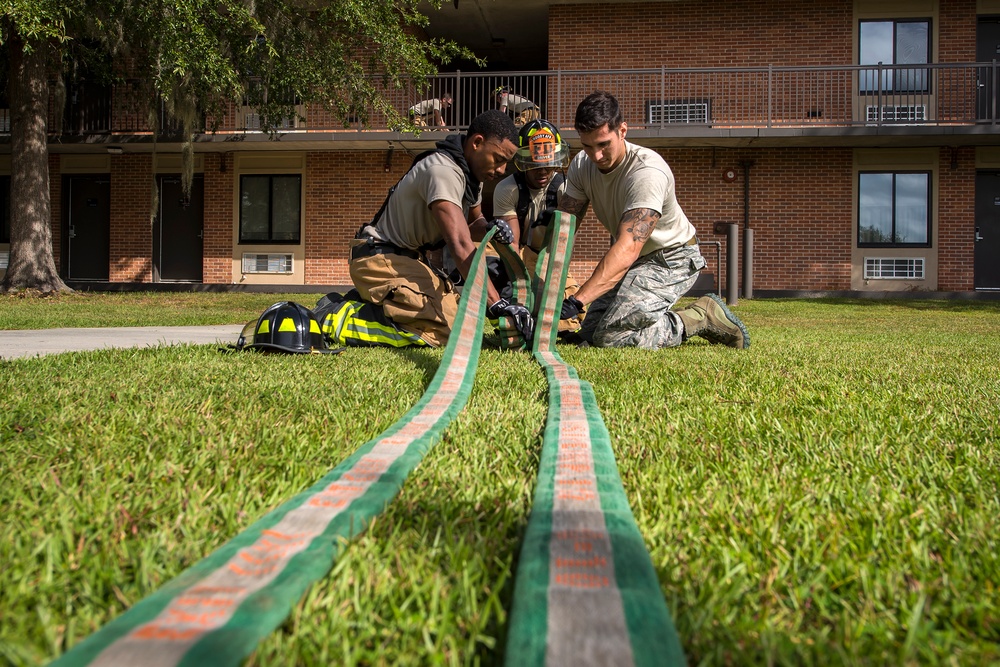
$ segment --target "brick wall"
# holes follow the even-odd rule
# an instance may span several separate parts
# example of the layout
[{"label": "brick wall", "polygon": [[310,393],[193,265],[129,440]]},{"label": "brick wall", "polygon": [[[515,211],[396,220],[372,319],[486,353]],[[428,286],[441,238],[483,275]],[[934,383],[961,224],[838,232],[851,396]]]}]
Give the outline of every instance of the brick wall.
[{"label": "brick wall", "polygon": [[976,62],[976,54],[977,16],[975,0],[939,0],[939,37],[938,58],[940,62]]},{"label": "brick wall", "polygon": [[934,222],[938,225],[938,289],[944,291],[961,291],[974,289],[975,242],[975,191],[976,175],[974,146],[955,149],[954,156],[951,149],[942,149],[940,153],[939,180],[939,220]]},{"label": "brick wall", "polygon": [[[739,223],[742,245],[744,221],[743,161],[750,161],[750,224],[755,233],[754,289],[850,290],[853,211],[852,190],[852,148],[686,148],[658,149],[674,173],[678,199],[703,242],[720,241],[725,264],[727,236],[714,234],[715,222]],[[387,191],[409,167],[412,157],[403,151],[394,151],[390,173],[384,173],[385,151],[309,152],[306,162],[305,235],[305,284],[350,284],[347,262],[348,245],[358,226],[377,211]],[[973,289],[975,154],[974,147],[957,148],[953,168],[951,149],[941,149],[938,211],[939,289],[960,291]],[[148,155],[124,155],[112,160],[111,281],[116,282],[150,282],[152,248],[149,217],[150,163]],[[205,155],[204,283],[231,283],[234,227],[232,156]],[[571,272],[581,282],[588,277],[609,246],[609,236],[590,211],[581,221],[575,242]],[[56,262],[60,263],[62,204],[58,154],[50,157],[53,231]],[[718,268],[714,246],[702,245],[710,270],[724,285],[725,271]],[[737,179],[730,183],[722,178],[728,168],[736,171]],[[223,158],[227,166],[223,173],[218,169]]]},{"label": "brick wall", "polygon": [[349,284],[348,260],[349,242],[361,224],[370,220],[381,205],[389,188],[401,178],[412,162],[412,156],[401,150],[394,150],[390,173],[385,173],[386,150],[373,151],[317,152],[307,154],[306,171],[305,230],[306,252],[305,283],[310,284]]},{"label": "brick wall", "polygon": [[110,265],[109,278],[111,282],[152,282],[152,229],[150,213],[152,190],[151,160],[148,154],[125,154],[111,158],[110,250]]},{"label": "brick wall", "polygon": [[850,1],[805,3],[793,0],[726,0],[708,3],[697,0],[685,0],[676,2],[631,4],[553,5],[549,7],[549,69],[602,69],[660,67],[719,67],[768,65],[822,65],[851,63],[853,5]]},{"label": "brick wall", "polygon": [[[233,156],[224,154],[207,154],[205,158],[204,193],[203,256],[203,283],[232,283],[232,265],[234,228],[235,223],[233,201],[235,182],[233,170]],[[222,164],[226,171],[219,171]]]},{"label": "brick wall", "polygon": [[[839,148],[749,149],[676,148],[659,150],[674,174],[678,201],[696,228],[701,241],[721,241],[723,264],[727,255],[727,236],[714,234],[714,222],[738,223],[740,228],[738,257],[742,258],[744,215],[744,185],[741,161],[750,160],[750,226],[755,230],[754,289],[850,290],[852,202],[851,198],[852,150]],[[609,246],[608,234],[589,211],[581,225],[574,248],[573,274],[578,279],[584,279]],[[718,270],[714,246],[703,246],[702,251],[709,263],[708,271],[718,274],[722,285],[726,272]],[[724,170],[732,168],[739,174],[735,182],[723,181]]]}]

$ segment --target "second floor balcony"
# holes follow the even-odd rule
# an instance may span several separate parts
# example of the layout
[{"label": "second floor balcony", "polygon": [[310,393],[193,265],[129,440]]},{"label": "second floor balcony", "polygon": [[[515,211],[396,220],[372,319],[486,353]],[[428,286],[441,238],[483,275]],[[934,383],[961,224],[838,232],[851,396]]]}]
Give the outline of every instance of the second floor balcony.
[{"label": "second floor balcony", "polygon": [[[1000,66],[996,62],[876,66],[782,66],[715,68],[654,68],[619,70],[563,70],[539,72],[449,72],[384,92],[401,114],[418,102],[450,94],[455,102],[442,113],[449,130],[464,130],[476,115],[502,103],[496,93],[501,87],[530,102],[541,115],[571,135],[577,103],[595,89],[604,89],[619,98],[632,135],[652,144],[735,145],[748,143],[863,143],[865,138],[924,137],[929,142],[956,144],[1000,143],[997,127]],[[372,111],[348,119],[347,126],[320,105],[297,105],[271,136],[264,132],[254,108],[234,103],[222,117],[205,121],[199,141],[249,141],[278,140],[282,145],[329,140],[355,143],[391,139],[434,141],[441,137],[435,132],[425,130],[418,135],[392,131],[385,115]],[[64,143],[102,143],[102,136],[111,141],[142,141],[153,135],[148,113],[132,82],[108,86],[82,85],[71,88],[55,139]],[[180,127],[167,121],[161,109],[158,141],[178,141]],[[5,112],[0,109],[0,135],[10,130],[3,122]]]}]

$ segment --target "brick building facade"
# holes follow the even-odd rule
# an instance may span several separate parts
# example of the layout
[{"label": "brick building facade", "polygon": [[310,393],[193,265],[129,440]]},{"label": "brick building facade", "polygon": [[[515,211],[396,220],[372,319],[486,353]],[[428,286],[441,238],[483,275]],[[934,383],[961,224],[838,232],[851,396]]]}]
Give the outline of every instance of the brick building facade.
[{"label": "brick building facade", "polygon": [[[576,103],[595,87],[615,92],[625,108],[630,140],[661,152],[675,174],[679,201],[705,241],[727,244],[715,223],[734,223],[753,230],[753,286],[757,293],[800,291],[890,291],[967,292],[1000,288],[1000,221],[989,203],[1000,202],[1000,139],[996,123],[996,67],[981,56],[999,31],[1000,0],[840,0],[824,3],[783,0],[746,0],[555,4],[496,0],[496,12],[531,6],[543,13],[547,37],[530,71],[443,72],[431,85],[455,93],[456,105],[447,121],[460,131],[488,102],[493,85],[513,80],[536,86],[534,96],[545,116],[561,125],[575,152],[580,147],[571,126]],[[349,284],[346,249],[358,225],[370,218],[416,154],[432,145],[442,134],[403,135],[376,127],[342,129],[320,110],[307,110],[275,139],[253,130],[246,110],[235,106],[218,133],[198,135],[195,146],[200,198],[180,201],[171,190],[165,201],[178,217],[194,215],[199,228],[176,248],[162,195],[158,216],[151,216],[154,184],[178,175],[180,144],[161,139],[155,146],[132,128],[65,135],[50,143],[53,242],[57,264],[67,281],[120,283],[189,282],[228,285],[326,286]],[[300,220],[293,239],[247,239],[253,196],[263,196],[268,202],[295,199]],[[608,235],[589,215],[581,223],[573,258],[573,274],[586,277],[609,244]],[[865,60],[881,30],[891,30],[889,70]],[[87,236],[108,253],[93,266]],[[88,220],[107,198],[106,222]],[[918,34],[917,58],[900,54]],[[723,273],[708,245],[709,272]],[[169,265],[187,262],[176,279]],[[0,174],[10,165],[0,154]],[[923,197],[913,208],[913,191]]]}]

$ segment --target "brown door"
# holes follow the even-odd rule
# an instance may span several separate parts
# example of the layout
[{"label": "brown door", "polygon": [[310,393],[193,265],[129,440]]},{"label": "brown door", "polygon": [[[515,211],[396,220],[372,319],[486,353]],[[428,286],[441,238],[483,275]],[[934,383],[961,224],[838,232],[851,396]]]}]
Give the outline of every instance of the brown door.
[{"label": "brown door", "polygon": [[976,289],[991,290],[1000,290],[1000,172],[978,172],[976,177],[975,232],[975,246],[974,283]]},{"label": "brown door", "polygon": [[64,176],[64,186],[68,203],[65,233],[66,242],[64,263],[66,278],[70,280],[84,280],[105,281],[109,280],[110,258],[110,179],[108,175],[96,176]]},{"label": "brown door", "polygon": [[203,277],[202,269],[203,251],[203,205],[204,181],[202,176],[195,176],[189,197],[184,197],[180,176],[160,176],[158,180],[160,192],[160,207],[154,227],[153,248],[154,281],[201,282]]}]

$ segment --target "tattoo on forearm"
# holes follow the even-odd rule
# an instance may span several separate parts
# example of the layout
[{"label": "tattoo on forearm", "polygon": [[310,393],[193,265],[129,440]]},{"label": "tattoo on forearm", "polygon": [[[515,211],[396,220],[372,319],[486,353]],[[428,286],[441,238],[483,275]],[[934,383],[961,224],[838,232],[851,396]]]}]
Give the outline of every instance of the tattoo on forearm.
[{"label": "tattoo on forearm", "polygon": [[563,195],[560,200],[559,209],[565,212],[579,217],[583,212],[587,206],[587,202],[578,200],[569,196]]},{"label": "tattoo on forearm", "polygon": [[635,243],[644,243],[651,235],[661,215],[654,210],[647,208],[628,210],[623,216],[619,226],[632,236]]}]

